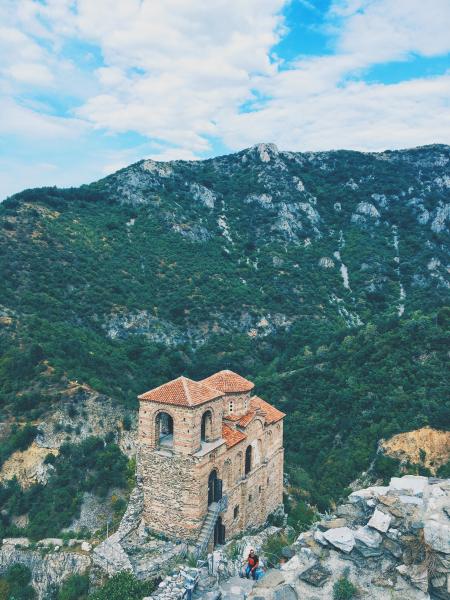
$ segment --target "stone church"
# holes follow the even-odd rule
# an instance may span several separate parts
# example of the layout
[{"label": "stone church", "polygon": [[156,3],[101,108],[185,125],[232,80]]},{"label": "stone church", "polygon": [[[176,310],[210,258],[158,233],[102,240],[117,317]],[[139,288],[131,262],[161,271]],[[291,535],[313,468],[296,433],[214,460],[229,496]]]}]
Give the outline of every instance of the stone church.
[{"label": "stone church", "polygon": [[181,376],[139,396],[139,469],[144,491],[144,520],[149,528],[172,539],[185,540],[196,545],[198,551],[203,551],[209,546],[223,543],[227,539],[251,527],[263,524],[270,513],[282,503],[283,483],[283,413],[253,393],[254,386],[252,382],[229,370],[223,370],[199,382]]}]

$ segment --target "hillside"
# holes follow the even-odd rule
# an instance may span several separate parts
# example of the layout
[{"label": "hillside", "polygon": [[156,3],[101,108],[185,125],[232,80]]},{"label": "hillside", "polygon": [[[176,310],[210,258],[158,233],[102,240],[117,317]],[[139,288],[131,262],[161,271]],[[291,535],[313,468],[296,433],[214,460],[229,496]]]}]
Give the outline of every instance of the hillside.
[{"label": "hillside", "polygon": [[[133,419],[136,394],[182,374],[198,379],[225,367],[254,378],[265,397],[288,413],[286,428],[287,467],[293,485],[322,509],[341,496],[352,480],[371,465],[379,439],[427,425],[441,429],[450,429],[448,370],[450,171],[450,147],[437,145],[378,154],[343,151],[312,153],[283,152],[268,143],[241,152],[204,161],[159,163],[146,159],[90,185],[69,189],[46,188],[23,191],[0,204],[0,407],[5,437],[13,422],[31,422],[41,431],[58,410],[72,444],[83,431],[82,423],[71,424],[79,408],[68,391],[76,380],[100,406],[116,406],[116,415],[90,417],[103,434]],[[3,461],[14,451],[4,440]]]}]

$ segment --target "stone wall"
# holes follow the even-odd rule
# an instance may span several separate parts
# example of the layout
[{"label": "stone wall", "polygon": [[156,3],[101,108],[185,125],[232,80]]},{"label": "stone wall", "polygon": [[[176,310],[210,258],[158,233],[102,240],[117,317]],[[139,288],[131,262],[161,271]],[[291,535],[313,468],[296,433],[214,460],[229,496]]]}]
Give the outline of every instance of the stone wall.
[{"label": "stone wall", "polygon": [[166,454],[156,451],[149,452],[143,451],[140,455],[140,472],[144,495],[144,509],[143,514],[146,525],[153,530],[175,539],[189,539],[195,541],[206,513],[203,506],[205,494],[204,488],[201,488],[193,457],[177,454]]},{"label": "stone wall", "polygon": [[[193,541],[197,539],[208,511],[208,479],[213,469],[223,484],[223,492],[228,498],[228,508],[222,516],[227,538],[250,528],[262,525],[273,510],[282,503],[283,487],[283,422],[266,425],[263,417],[256,415],[245,429],[246,439],[229,448],[221,437],[223,413],[226,404],[219,398],[198,407],[181,407],[141,401],[139,420],[140,451],[138,468],[144,491],[144,517],[146,525],[155,531],[174,539]],[[172,447],[158,446],[156,422],[157,416],[162,409],[173,418],[174,430]],[[201,421],[206,411],[212,411],[211,441],[201,443]],[[239,410],[249,398],[249,394],[228,394]],[[245,474],[245,455],[248,445],[252,450],[251,472]]]},{"label": "stone wall", "polygon": [[139,414],[139,440],[142,445],[152,449],[157,448],[159,444],[156,420],[158,415],[163,412],[169,414],[173,420],[173,442],[172,447],[174,452],[186,454],[193,454],[201,448],[201,427],[202,417],[205,412],[210,411],[212,415],[211,440],[219,440],[222,433],[222,422],[223,414],[221,397],[197,407],[183,407],[157,404],[141,399]]},{"label": "stone wall", "polygon": [[241,416],[247,413],[250,408],[250,391],[245,393],[228,393],[224,394],[222,402],[223,402],[223,412],[224,416],[231,414]]}]

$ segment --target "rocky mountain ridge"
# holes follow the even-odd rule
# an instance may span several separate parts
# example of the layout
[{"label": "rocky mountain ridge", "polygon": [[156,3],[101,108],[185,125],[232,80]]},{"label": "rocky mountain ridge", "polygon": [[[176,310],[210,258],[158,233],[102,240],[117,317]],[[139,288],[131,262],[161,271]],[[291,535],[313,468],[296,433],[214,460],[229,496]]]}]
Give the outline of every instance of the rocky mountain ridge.
[{"label": "rocky mountain ridge", "polygon": [[134,452],[131,436],[138,394],[182,374],[197,380],[228,367],[256,381],[261,394],[286,413],[286,464],[293,486],[302,491],[301,500],[325,510],[346,493],[346,487],[371,465],[379,439],[428,425],[440,430],[450,427],[447,368],[449,279],[448,208],[450,204],[450,147],[441,145],[379,153],[337,151],[313,153],[284,152],[269,144],[261,144],[241,152],[202,161],[159,163],[146,159],[92,184],[71,189],[44,188],[24,191],[0,204],[0,414],[0,441],[7,461],[12,453],[8,442],[13,427],[37,426],[36,444],[43,448],[82,443],[89,435],[114,440],[129,457]]}]

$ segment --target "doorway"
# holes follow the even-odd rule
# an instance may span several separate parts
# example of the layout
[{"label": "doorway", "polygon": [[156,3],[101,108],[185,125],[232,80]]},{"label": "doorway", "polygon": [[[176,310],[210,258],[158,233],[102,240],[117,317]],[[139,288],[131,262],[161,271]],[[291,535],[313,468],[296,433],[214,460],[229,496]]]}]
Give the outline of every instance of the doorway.
[{"label": "doorway", "polygon": [[225,527],[222,522],[222,517],[219,516],[216,522],[214,530],[214,546],[223,545],[225,542]]},{"label": "doorway", "polygon": [[208,479],[208,506],[215,502],[219,501],[222,497],[222,480],[218,479],[217,472],[214,468],[211,472]]}]

